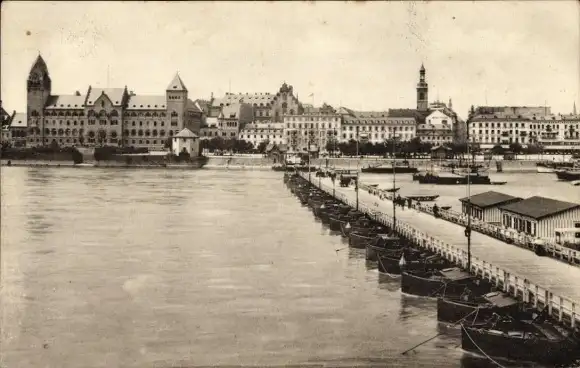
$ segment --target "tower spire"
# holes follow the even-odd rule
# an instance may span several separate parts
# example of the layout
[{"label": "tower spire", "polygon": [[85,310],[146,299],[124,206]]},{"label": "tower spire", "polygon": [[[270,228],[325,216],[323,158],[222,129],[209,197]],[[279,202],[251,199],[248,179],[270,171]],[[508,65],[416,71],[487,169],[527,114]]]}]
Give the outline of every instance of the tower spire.
[{"label": "tower spire", "polygon": [[573,108],[573,115],[577,115],[576,104],[574,101]]}]

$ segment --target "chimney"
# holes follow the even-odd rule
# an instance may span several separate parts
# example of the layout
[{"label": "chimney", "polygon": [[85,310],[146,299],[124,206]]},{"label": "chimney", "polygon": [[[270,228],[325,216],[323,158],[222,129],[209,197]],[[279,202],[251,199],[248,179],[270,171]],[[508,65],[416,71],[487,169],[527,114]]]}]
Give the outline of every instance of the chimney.
[{"label": "chimney", "polygon": [[78,90],[76,91],[75,92],[75,96],[81,96],[80,92]]}]

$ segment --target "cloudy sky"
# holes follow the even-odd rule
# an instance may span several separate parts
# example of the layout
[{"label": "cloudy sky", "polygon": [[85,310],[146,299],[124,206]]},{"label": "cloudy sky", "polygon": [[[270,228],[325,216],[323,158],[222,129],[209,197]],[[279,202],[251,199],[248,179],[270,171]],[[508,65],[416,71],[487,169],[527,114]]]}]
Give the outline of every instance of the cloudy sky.
[{"label": "cloudy sky", "polygon": [[292,85],[303,102],[319,104],[323,102],[363,110],[379,110],[391,108],[414,108],[419,66],[424,62],[430,87],[430,101],[453,99],[454,108],[464,117],[470,105],[551,105],[556,112],[571,112],[574,100],[579,107],[580,63],[579,43],[580,9],[577,1],[491,2],[379,2],[353,3],[339,2],[261,3],[195,2],[188,3],[88,2],[2,2],[1,23],[1,97],[6,110],[26,111],[26,77],[39,51],[47,62],[53,84],[53,94],[70,94],[77,90],[85,91],[88,86],[127,87],[139,94],[162,94],[177,70],[183,78],[191,98],[208,98],[212,92],[217,96],[230,92],[275,92],[284,81]]}]

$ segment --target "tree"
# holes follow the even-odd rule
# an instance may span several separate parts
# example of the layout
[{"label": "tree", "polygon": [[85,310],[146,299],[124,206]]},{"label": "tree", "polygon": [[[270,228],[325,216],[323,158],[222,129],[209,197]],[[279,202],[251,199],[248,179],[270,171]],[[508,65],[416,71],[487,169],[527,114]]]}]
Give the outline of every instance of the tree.
[{"label": "tree", "polygon": [[529,154],[540,154],[543,152],[543,148],[541,145],[535,144],[529,144],[525,150],[526,153]]},{"label": "tree", "polygon": [[491,150],[494,155],[499,155],[503,154],[505,150],[504,149],[500,144],[496,144]]},{"label": "tree", "polygon": [[173,138],[169,137],[165,140],[164,147],[166,149],[168,149],[172,150],[172,139]]},{"label": "tree", "polygon": [[514,142],[509,145],[510,150],[515,154],[517,154],[521,153],[523,148],[521,144],[517,142]]},{"label": "tree", "polygon": [[348,156],[352,156],[356,155],[357,149],[357,142],[352,139],[347,142],[342,142],[338,144],[338,149],[343,155]]},{"label": "tree", "polygon": [[50,149],[55,152],[59,150],[59,146],[56,140],[53,139],[50,145]]},{"label": "tree", "polygon": [[269,140],[265,140],[261,142],[260,142],[257,149],[260,153],[264,153],[266,149],[269,144]]}]

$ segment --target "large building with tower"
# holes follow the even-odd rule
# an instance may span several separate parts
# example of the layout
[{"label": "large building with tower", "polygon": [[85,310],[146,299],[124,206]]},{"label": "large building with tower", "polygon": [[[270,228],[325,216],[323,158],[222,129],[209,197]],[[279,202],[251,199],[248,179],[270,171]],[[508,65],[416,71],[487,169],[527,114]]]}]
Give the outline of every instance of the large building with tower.
[{"label": "large building with tower", "polygon": [[70,95],[54,95],[48,66],[40,54],[31,68],[27,82],[26,141],[28,146],[56,145],[61,146],[123,146],[144,147],[154,150],[163,150],[168,139],[186,128],[198,134],[203,118],[203,111],[199,104],[190,99],[188,90],[177,73],[167,87],[164,95],[138,95],[125,88],[96,88],[89,86],[85,93],[78,91]]}]

